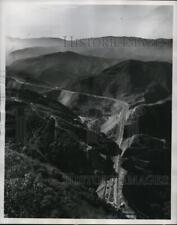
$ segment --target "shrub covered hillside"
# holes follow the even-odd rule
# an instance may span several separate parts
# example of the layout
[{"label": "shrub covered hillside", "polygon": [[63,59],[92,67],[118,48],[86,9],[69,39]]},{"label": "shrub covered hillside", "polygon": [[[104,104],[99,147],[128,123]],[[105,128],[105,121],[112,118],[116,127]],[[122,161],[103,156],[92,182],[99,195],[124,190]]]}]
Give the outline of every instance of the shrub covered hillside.
[{"label": "shrub covered hillside", "polygon": [[85,187],[78,183],[73,181],[58,169],[48,164],[45,164],[31,158],[22,153],[12,150],[13,146],[7,146],[6,151],[6,163],[5,196],[5,217],[14,217],[27,218],[27,217],[36,218],[40,217],[47,218],[78,218],[83,217],[88,218],[117,217],[118,215],[123,218],[122,214],[112,212],[98,199],[94,191]]}]

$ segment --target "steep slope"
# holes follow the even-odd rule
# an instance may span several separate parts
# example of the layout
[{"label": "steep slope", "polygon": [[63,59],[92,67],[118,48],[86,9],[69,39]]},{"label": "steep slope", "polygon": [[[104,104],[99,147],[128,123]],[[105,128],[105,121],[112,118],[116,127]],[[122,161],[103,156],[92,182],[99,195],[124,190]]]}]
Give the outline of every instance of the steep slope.
[{"label": "steep slope", "polygon": [[99,132],[105,133],[107,137],[108,137],[120,144],[123,135],[122,130],[123,132],[124,123],[126,119],[126,113],[128,110],[128,105],[124,102],[109,98],[100,96],[96,96],[83,93],[75,92],[70,91],[61,89],[55,89],[49,91],[45,93],[48,97],[56,100],[68,107],[74,112],[79,115],[82,121],[92,130]]},{"label": "steep slope", "polygon": [[136,212],[139,218],[143,218],[160,219],[160,218],[169,219],[170,215],[171,187],[171,128],[172,124],[171,97],[153,103],[137,105],[129,111],[127,121],[124,130],[124,140],[120,147],[123,151],[122,158],[122,166],[126,171],[123,189],[123,193],[128,203]]},{"label": "steep slope", "polygon": [[[97,188],[97,193],[100,198],[105,200],[109,204],[122,211],[130,218],[169,218],[170,209],[169,205],[170,199],[170,160],[171,126],[171,75],[171,64],[158,62],[150,62],[146,63],[138,61],[130,61],[119,63],[119,64],[107,69],[97,76],[91,78],[80,80],[79,82],[85,81],[85,85],[78,87],[75,82],[73,86],[76,92],[65,90],[54,89],[46,94],[55,99],[70,107],[74,111],[82,117],[80,118],[96,130],[100,130],[118,142],[124,151],[123,156],[114,158],[116,172],[118,176],[103,180]],[[116,106],[112,97],[122,99],[130,104],[131,108],[124,111],[121,103],[127,104],[119,99]],[[113,96],[109,93],[105,91],[110,84],[116,82],[115,87],[116,89]],[[161,177],[166,183],[162,184],[158,179],[155,184],[148,180],[150,176],[154,179]],[[124,129],[124,140],[118,138]],[[142,184],[140,180],[145,180],[147,187]],[[121,110],[125,116],[119,117]],[[137,183],[130,183],[136,178]],[[143,196],[140,199],[138,193]],[[119,126],[123,123],[123,127]],[[162,195],[166,196],[164,199]]]},{"label": "steep slope", "polygon": [[[128,104],[122,101],[106,97],[86,94],[85,93],[73,92],[66,90],[57,89],[53,89],[45,93],[49,97],[56,100],[69,107],[74,112],[79,115],[82,121],[92,130],[99,132],[103,132],[106,136],[110,138],[115,141],[119,146],[122,142],[125,122],[128,111]],[[114,207],[117,211],[121,210],[119,205],[124,204],[124,200],[122,194],[123,178],[122,180],[121,160],[120,155],[117,155],[111,158],[114,162],[114,168],[117,175],[103,178],[99,183],[96,191],[99,198],[105,201],[109,206]],[[124,214],[129,218],[136,218],[134,212],[127,207]]]},{"label": "steep slope", "polygon": [[[40,94],[30,90],[28,86],[23,86],[17,89],[17,84],[16,87],[11,89],[7,92],[6,109],[6,123],[7,129],[6,138],[13,138],[13,141],[21,143],[26,154],[29,154],[42,160],[46,160],[55,165],[57,165],[64,170],[70,171],[78,173],[85,171],[85,173],[93,173],[97,170],[104,173],[105,172],[113,171],[112,163],[110,158],[110,163],[101,156],[101,154],[107,155],[109,158],[120,153],[118,146],[104,135],[98,133],[90,130],[82,123],[79,117],[70,110],[60,103]],[[107,170],[104,166],[108,165]]]},{"label": "steep slope", "polygon": [[172,105],[171,100],[172,99],[168,98],[167,99],[161,100],[155,103],[147,104],[142,104],[133,108],[129,113],[129,116],[127,120],[124,132],[124,137],[130,137],[131,135],[138,134],[146,134],[155,137],[159,138],[164,139],[169,143],[171,142],[171,127]]},{"label": "steep slope", "polygon": [[67,89],[75,91],[88,93],[98,95],[110,97],[118,99],[123,100],[131,104],[135,104],[138,102],[149,102],[163,98],[171,95],[172,81],[172,65],[168,63],[162,62],[145,62],[132,60],[128,60],[117,64],[111,67],[106,69],[102,72],[96,76],[89,77],[78,80],[67,86]]},{"label": "steep slope", "polygon": [[6,91],[9,92],[11,91],[11,88],[17,88],[18,90],[24,87],[30,90],[38,93],[42,93],[51,89],[51,86],[49,84],[42,81],[38,79],[36,79],[29,77],[27,77],[29,78],[20,76],[17,74],[15,74],[8,71],[8,69],[6,69]]},{"label": "steep slope", "polygon": [[113,208],[108,208],[103,202],[99,200],[93,188],[88,188],[83,184],[73,180],[57,168],[47,163],[43,163],[40,161],[30,157],[23,153],[18,152],[19,146],[15,146],[9,143],[6,147],[6,156],[5,160],[6,164],[5,173],[5,217],[12,218],[83,218],[87,219],[95,218],[99,219],[104,218],[127,218],[119,212],[115,212]]},{"label": "steep slope", "polygon": [[62,86],[69,82],[74,80],[79,77],[90,76],[98,73],[116,62],[115,60],[86,56],[80,55],[76,53],[70,52],[59,52],[39,57],[17,61],[8,67],[8,70],[14,73],[18,73],[18,76],[35,78],[36,79],[41,79],[41,80],[49,83],[49,84]]},{"label": "steep slope", "polygon": [[141,216],[140,218],[145,218],[158,219],[162,218],[166,219],[170,219],[171,179],[171,151],[170,147],[164,140],[157,138],[152,137],[148,135],[134,135],[129,139],[129,144],[124,152],[123,157],[123,161],[122,166],[127,172],[124,183],[123,189],[123,193],[125,197],[128,201],[129,205],[134,208],[137,214]]}]

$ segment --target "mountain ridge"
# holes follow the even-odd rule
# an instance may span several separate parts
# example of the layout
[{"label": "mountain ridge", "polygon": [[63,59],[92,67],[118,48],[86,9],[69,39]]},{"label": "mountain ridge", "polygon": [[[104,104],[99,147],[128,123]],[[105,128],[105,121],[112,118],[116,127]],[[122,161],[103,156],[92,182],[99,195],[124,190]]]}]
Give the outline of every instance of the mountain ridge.
[{"label": "mountain ridge", "polygon": [[136,103],[138,99],[143,101],[146,100],[150,101],[154,98],[161,98],[162,94],[164,99],[165,96],[171,95],[172,79],[172,64],[165,62],[145,62],[137,60],[128,60],[116,64],[104,70],[99,74],[95,76],[90,76],[76,81],[72,83],[65,87],[66,89],[81,92],[109,97],[115,98],[121,100],[127,101],[132,104],[134,100]]},{"label": "mountain ridge", "polygon": [[[10,64],[13,59],[11,56],[15,50],[22,50],[26,48],[37,48],[41,47],[45,53],[50,52],[48,53],[59,51],[72,51],[76,52],[80,54],[101,57],[111,58],[115,58],[119,60],[124,60],[128,58],[143,59],[147,61],[150,59],[168,61],[172,61],[171,47],[172,49],[172,39],[165,39],[161,38],[157,39],[148,39],[133,37],[127,37],[125,36],[121,37],[117,37],[107,36],[105,37],[72,39],[72,40],[63,39],[59,38],[35,38],[23,39],[7,38],[6,50],[7,52],[7,60]],[[34,55],[39,55],[43,54],[41,49],[38,53],[34,50]],[[24,54],[24,57],[32,57],[32,51],[30,56]],[[16,58],[21,57],[16,54]]]},{"label": "mountain ridge", "polygon": [[114,59],[107,59],[98,57],[82,55],[74,52],[68,51],[66,52],[59,52],[35,57],[16,61],[6,68],[10,71],[19,74],[23,76],[27,73],[29,77],[38,78],[43,80],[56,85],[60,85],[64,82],[69,82],[79,76],[92,75],[96,74],[100,72],[111,65],[115,64],[118,61]]}]

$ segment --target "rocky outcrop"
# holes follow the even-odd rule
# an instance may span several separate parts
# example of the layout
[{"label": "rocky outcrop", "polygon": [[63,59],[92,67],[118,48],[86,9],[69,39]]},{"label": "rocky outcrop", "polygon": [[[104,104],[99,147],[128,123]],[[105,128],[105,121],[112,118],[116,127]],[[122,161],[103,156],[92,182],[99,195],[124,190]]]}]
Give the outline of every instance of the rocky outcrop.
[{"label": "rocky outcrop", "polygon": [[152,218],[150,219],[170,218],[170,210],[171,176],[171,150],[168,144],[165,139],[161,139],[152,137],[147,135],[134,135],[134,136],[126,140],[123,145],[125,150],[122,156],[122,166],[127,172],[124,182],[123,193],[129,204],[136,212],[138,218]]},{"label": "rocky outcrop", "polygon": [[126,120],[126,116],[129,107],[128,104],[122,101],[106,97],[87,94],[85,93],[73,92],[68,90],[60,89],[55,89],[44,93],[49,97],[60,102],[69,108],[80,117],[83,122],[92,130],[101,133],[103,133],[114,141],[119,145],[121,144],[123,134],[124,126]]},{"label": "rocky outcrop", "polygon": [[124,137],[130,137],[135,134],[145,134],[149,135],[153,137],[157,137],[161,139],[165,139],[169,144],[171,141],[171,113],[172,115],[171,107],[171,100],[172,99],[168,98],[167,99],[159,101],[155,103],[149,104],[142,104],[136,107],[135,107],[131,110],[130,111],[126,126],[125,125]]},{"label": "rocky outcrop", "polygon": [[122,155],[124,168],[128,168],[126,169],[130,171],[130,167],[135,168],[131,171],[142,173],[153,174],[169,174],[170,172],[170,150],[165,140],[163,140],[149,136],[145,135],[135,135],[131,138],[131,142]]},{"label": "rocky outcrop", "polygon": [[124,131],[124,141],[122,145],[123,152],[122,157],[122,166],[127,172],[124,183],[123,190],[123,194],[127,200],[129,205],[135,210],[138,218],[145,218],[158,219],[163,218],[165,219],[170,218],[171,174],[171,113],[172,115],[171,106],[171,100],[170,95],[164,99],[166,94],[164,89],[160,88],[153,84],[149,89],[147,89],[144,95],[146,99],[146,103],[131,107],[128,116]]}]

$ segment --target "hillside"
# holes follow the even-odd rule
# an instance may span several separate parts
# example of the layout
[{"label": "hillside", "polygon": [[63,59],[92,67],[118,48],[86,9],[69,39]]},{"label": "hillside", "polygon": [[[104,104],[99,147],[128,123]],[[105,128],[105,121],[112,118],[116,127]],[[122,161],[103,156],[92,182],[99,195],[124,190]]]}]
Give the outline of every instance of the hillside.
[{"label": "hillside", "polygon": [[171,95],[172,79],[172,66],[170,63],[160,62],[145,62],[132,60],[128,60],[117,64],[113,66],[106,69],[102,72],[96,76],[92,76],[78,80],[74,82],[66,87],[67,89],[79,92],[83,92],[97,95],[110,97],[124,100],[129,103],[134,104],[138,102],[147,101],[147,102],[156,101],[167,96]]},{"label": "hillside", "polygon": [[101,96],[97,96],[84,93],[68,91],[69,90],[56,89],[45,92],[48,97],[57,101],[61,103],[71,109],[75,113],[80,116],[81,119],[91,130],[104,133],[108,137],[115,141],[118,144],[120,144],[122,139],[123,134],[124,124],[126,120],[126,114],[128,110],[128,106],[125,102],[114,99]]},{"label": "hillside", "polygon": [[12,64],[7,69],[12,72],[17,74],[19,77],[28,78],[28,77],[42,80],[43,82],[47,82],[53,85],[57,85],[62,86],[66,84],[64,83],[70,82],[74,80],[79,77],[90,76],[96,74],[100,72],[104,69],[116,63],[116,60],[107,59],[89,56],[85,56],[72,52],[59,52],[34,58],[26,59],[17,61]]},{"label": "hillside", "polygon": [[5,217],[18,218],[57,218],[95,218],[99,219],[104,218],[126,218],[122,213],[116,212],[112,209],[108,207],[100,200],[98,198],[93,188],[84,187],[84,184],[78,182],[72,179],[56,167],[47,163],[43,163],[40,161],[30,157],[23,153],[19,153],[19,147],[9,143],[6,147],[6,156],[5,163],[6,161],[5,176]]},{"label": "hillside", "polygon": [[10,65],[6,69],[6,161],[5,212],[7,217],[30,217],[71,218],[94,218],[165,219],[170,218],[171,160],[172,84],[172,66],[171,62],[172,46],[172,40],[161,39],[153,40],[131,37],[102,37],[77,40],[77,44],[55,38],[17,39],[10,39],[13,48],[8,53],[12,56]]}]

